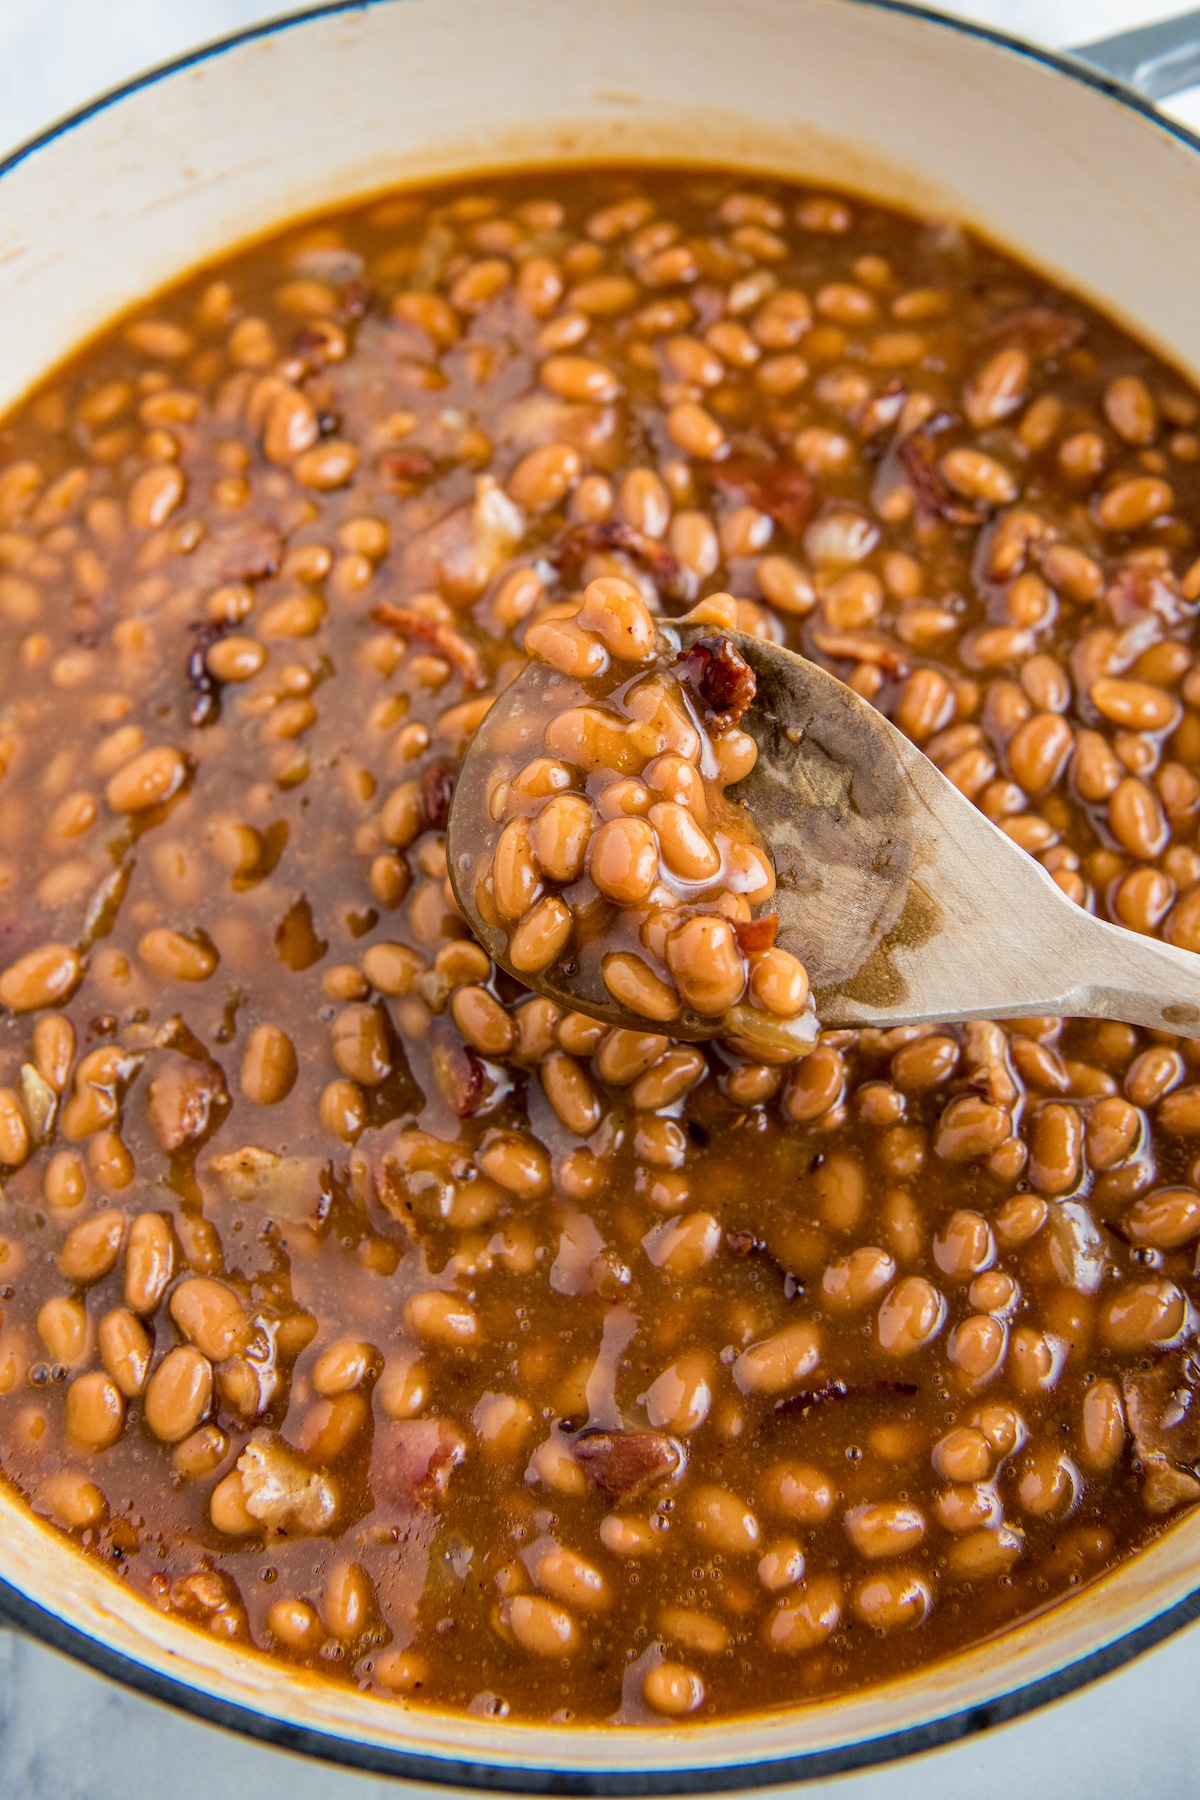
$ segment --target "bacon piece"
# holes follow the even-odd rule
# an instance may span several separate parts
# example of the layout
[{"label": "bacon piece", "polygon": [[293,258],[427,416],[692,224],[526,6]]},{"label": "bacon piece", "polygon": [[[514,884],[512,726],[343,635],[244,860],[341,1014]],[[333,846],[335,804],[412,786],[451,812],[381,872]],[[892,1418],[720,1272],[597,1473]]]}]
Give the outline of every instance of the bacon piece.
[{"label": "bacon piece", "polygon": [[735,923],[734,930],[738,945],[743,954],[750,954],[771,948],[775,942],[778,926],[778,914],[770,913],[748,921]]},{"label": "bacon piece", "polygon": [[448,758],[439,758],[426,766],[420,777],[422,808],[428,828],[440,831],[446,829],[459,766],[457,762]]},{"label": "bacon piece", "polygon": [[177,1151],[186,1143],[202,1140],[219,1123],[230,1103],[223,1073],[217,1063],[196,1061],[170,1053],[150,1083],[147,1096],[147,1109],[162,1147],[169,1152]]},{"label": "bacon piece", "polygon": [[665,1434],[651,1431],[632,1432],[602,1431],[584,1431],[574,1442],[573,1455],[594,1488],[614,1498],[629,1500],[670,1478],[681,1467],[682,1453],[674,1440]]},{"label": "bacon piece", "polygon": [[682,681],[692,689],[704,709],[705,725],[712,736],[719,736],[737,726],[755,698],[756,680],[753,671],[728,637],[709,636],[696,640],[671,666]]},{"label": "bacon piece", "polygon": [[453,1471],[464,1461],[466,1450],[465,1440],[456,1426],[447,1419],[427,1418],[397,1422],[377,1437],[372,1462],[372,1485],[377,1501],[381,1499],[408,1506],[431,1507],[446,1494]]},{"label": "bacon piece", "polygon": [[904,679],[911,671],[911,663],[901,650],[881,636],[864,632],[834,632],[813,628],[811,638],[813,645],[820,654],[833,660],[864,662],[878,666],[895,679]]},{"label": "bacon piece", "polygon": [[214,534],[203,542],[196,553],[193,565],[198,579],[203,585],[260,580],[275,574],[282,563],[284,543],[283,534],[277,526],[265,520],[249,519],[232,531]]},{"label": "bacon piece", "polygon": [[293,1536],[319,1535],[334,1521],[338,1506],[338,1492],[329,1476],[312,1469],[278,1434],[261,1428],[251,1435],[236,1465],[242,1478],[247,1511],[274,1531]]},{"label": "bacon piece", "polygon": [[487,684],[479,651],[461,634],[449,626],[428,617],[410,607],[382,601],[370,613],[373,621],[426,646],[450,662],[468,687],[480,688]]},{"label": "bacon piece", "polygon": [[839,1379],[832,1379],[816,1389],[802,1391],[775,1402],[773,1412],[777,1415],[798,1414],[803,1417],[819,1407],[840,1401],[887,1395],[909,1397],[919,1392],[916,1383],[884,1379],[862,1383],[848,1383]]},{"label": "bacon piece", "polygon": [[1055,355],[1073,346],[1085,334],[1084,322],[1044,306],[1031,306],[1006,315],[992,323],[982,335],[985,342],[1007,342],[1024,349],[1032,356],[1044,359]]},{"label": "bacon piece", "polygon": [[380,477],[390,489],[408,494],[414,491],[415,487],[432,479],[437,471],[432,459],[427,456],[412,453],[390,452],[382,456],[378,465]]},{"label": "bacon piece", "polygon": [[817,496],[815,485],[810,477],[799,468],[763,457],[734,455],[711,468],[711,479],[717,488],[740,495],[744,500],[772,518],[793,538],[801,537],[814,513]]},{"label": "bacon piece", "polygon": [[1173,578],[1150,568],[1134,566],[1119,569],[1105,591],[1104,602],[1114,623],[1120,628],[1155,617],[1165,628],[1172,629],[1191,621],[1198,608],[1183,599]]},{"label": "bacon piece", "polygon": [[1129,1426],[1139,1456],[1164,1455],[1181,1464],[1194,1464],[1200,1457],[1200,1397],[1194,1384],[1199,1372],[1191,1359],[1176,1351],[1163,1356],[1148,1369],[1136,1369],[1123,1375],[1123,1388]]},{"label": "bacon piece", "polygon": [[658,542],[623,521],[591,522],[571,528],[550,553],[548,560],[566,576],[572,574],[589,555],[620,552],[628,555],[644,567],[665,597],[682,600],[689,597],[688,575],[676,558]]},{"label": "bacon piece", "polygon": [[968,507],[947,485],[936,465],[937,446],[935,440],[937,434],[946,429],[954,422],[948,414],[937,414],[923,427],[910,433],[899,445],[899,458],[921,509],[954,524],[967,526],[983,524],[987,516],[986,512]]}]

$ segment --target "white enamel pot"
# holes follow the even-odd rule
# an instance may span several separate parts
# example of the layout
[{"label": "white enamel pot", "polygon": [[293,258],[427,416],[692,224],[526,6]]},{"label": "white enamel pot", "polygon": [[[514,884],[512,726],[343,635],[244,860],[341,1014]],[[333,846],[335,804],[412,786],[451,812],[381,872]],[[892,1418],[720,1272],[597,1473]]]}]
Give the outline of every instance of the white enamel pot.
[{"label": "white enamel pot", "polygon": [[[1200,373],[1200,144],[1123,89],[1068,62],[885,0],[379,0],[321,10],[225,41],[86,110],[0,166],[0,408],[112,315],[192,266],[281,222],[404,181],[544,162],[634,159],[717,163],[843,185],[907,208],[963,220],[1127,322],[1190,373]],[[360,1695],[213,1640],[143,1604],[119,1581],[34,1517],[0,1483],[0,1607],[12,1622],[132,1686],[217,1723],[343,1764],[457,1786],[527,1792],[639,1794],[766,1786],[863,1766],[950,1741],[1066,1693],[1153,1645],[1200,1613],[1200,1511],[1184,1518],[1142,1554],[1054,1610],[950,1662],[836,1702],[719,1724],[579,1730],[450,1717]]]}]

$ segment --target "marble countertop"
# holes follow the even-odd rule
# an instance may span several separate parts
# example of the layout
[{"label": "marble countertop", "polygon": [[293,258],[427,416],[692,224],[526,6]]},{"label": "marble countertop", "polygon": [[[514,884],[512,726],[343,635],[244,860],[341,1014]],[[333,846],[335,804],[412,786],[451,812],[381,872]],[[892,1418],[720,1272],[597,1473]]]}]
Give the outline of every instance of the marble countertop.
[{"label": "marble countertop", "polygon": [[[0,1629],[0,1800],[159,1800],[217,1800],[231,1794],[269,1800],[392,1800],[406,1784],[355,1775],[237,1739],[131,1694],[32,1642]],[[1046,1795],[1052,1800],[1121,1800],[1144,1793],[1156,1800],[1194,1800],[1200,1789],[1200,1633],[1195,1626],[1126,1668],[1072,1697],[996,1732],[905,1763],[797,1790],[818,1800],[979,1800]],[[0,0],[0,155],[91,98],[144,70],[239,28],[301,8],[233,0]],[[962,5],[943,0],[942,9],[1057,47],[1088,41],[1183,11],[1187,0],[982,0]],[[1200,130],[1200,88],[1167,103],[1174,115]]]}]

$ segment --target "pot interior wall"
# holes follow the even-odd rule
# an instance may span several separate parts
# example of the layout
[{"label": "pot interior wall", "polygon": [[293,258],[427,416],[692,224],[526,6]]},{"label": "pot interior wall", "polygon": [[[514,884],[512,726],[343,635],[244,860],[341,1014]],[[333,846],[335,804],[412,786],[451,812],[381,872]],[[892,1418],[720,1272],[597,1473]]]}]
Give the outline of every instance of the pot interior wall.
[{"label": "pot interior wall", "polygon": [[[941,23],[843,0],[474,0],[381,0],[376,4],[281,26],[149,82],[17,159],[0,180],[0,406],[6,406],[79,340],[177,274],[284,219],[405,181],[536,162],[634,159],[710,161],[836,183],[914,209],[966,220],[1129,321],[1182,364],[1200,370],[1200,157],[1168,129],[1030,57]],[[979,1706],[1058,1672],[1149,1622],[1191,1593],[1200,1541],[1196,1516],[1074,1602],[947,1667],[817,1709],[727,1725],[596,1734],[442,1718],[319,1683],[208,1639],[151,1610],[0,1491],[0,1577],[89,1640],[268,1721],[282,1720],[361,1745],[519,1769],[710,1770],[860,1744]]]}]

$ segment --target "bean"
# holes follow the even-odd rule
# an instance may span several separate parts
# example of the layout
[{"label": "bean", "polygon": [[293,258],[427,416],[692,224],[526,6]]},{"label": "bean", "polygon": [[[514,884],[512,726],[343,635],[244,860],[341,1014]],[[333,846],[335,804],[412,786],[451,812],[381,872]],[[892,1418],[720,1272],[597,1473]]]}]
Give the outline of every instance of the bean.
[{"label": "bean", "polygon": [[539,1074],[544,1092],[561,1124],[576,1136],[589,1137],[602,1119],[600,1102],[582,1066],[566,1052],[551,1052],[541,1064]]},{"label": "bean", "polygon": [[368,1574],[360,1565],[341,1558],[331,1567],[324,1583],[321,1609],[325,1625],[332,1636],[342,1642],[350,1642],[360,1637],[373,1621],[378,1609],[374,1587]]},{"label": "bean", "polygon": [[361,1086],[374,1087],[386,1080],[393,1066],[382,1015],[378,1007],[368,1002],[348,1005],[335,1017],[331,1030],[331,1046],[334,1060],[343,1075]]},{"label": "bean", "polygon": [[953,1482],[970,1483],[987,1480],[992,1470],[993,1456],[992,1447],[981,1431],[973,1427],[956,1427],[942,1437],[934,1447],[932,1460],[935,1471],[945,1479]]},{"label": "bean", "polygon": [[514,968],[525,974],[534,973],[551,965],[562,954],[570,938],[573,927],[570,911],[558,897],[548,896],[532,909],[521,922],[510,940],[509,958]]},{"label": "bean", "polygon": [[116,1264],[125,1228],[125,1215],[117,1211],[100,1211],[71,1229],[65,1240],[57,1261],[60,1271],[66,1279],[80,1285],[91,1285],[105,1277]]},{"label": "bean", "polygon": [[1117,532],[1135,532],[1170,510],[1174,502],[1174,495],[1170,484],[1156,477],[1141,476],[1120,480],[1103,494],[1095,505],[1094,514],[1097,521],[1105,530]]},{"label": "bean", "polygon": [[51,1013],[41,1018],[35,1023],[32,1040],[33,1062],[40,1076],[54,1092],[61,1095],[65,1090],[75,1052],[75,1033],[71,1022],[62,1015]]},{"label": "bean", "polygon": [[1200,1136],[1200,1087],[1187,1087],[1166,1096],[1158,1106],[1157,1121],[1160,1130],[1172,1136],[1188,1138]]},{"label": "bean", "polygon": [[204,1417],[211,1403],[213,1382],[212,1365],[198,1350],[186,1344],[169,1351],[150,1377],[144,1396],[144,1418],[150,1430],[164,1442],[175,1444],[191,1435]]},{"label": "bean", "polygon": [[52,1362],[70,1365],[81,1359],[88,1347],[88,1317],[82,1303],[65,1297],[55,1297],[46,1301],[38,1311],[36,1321],[38,1334]]},{"label": "bean", "polygon": [[847,1512],[844,1518],[845,1533],[858,1553],[871,1560],[880,1560],[903,1554],[923,1541],[926,1529],[924,1517],[917,1507],[901,1502],[876,1502],[858,1506]]},{"label": "bean", "polygon": [[1125,730],[1155,732],[1171,729],[1177,724],[1182,713],[1180,702],[1163,688],[1144,681],[1112,677],[1101,677],[1092,683],[1090,697],[1094,706],[1108,720]]},{"label": "bean", "polygon": [[1200,1195],[1191,1189],[1179,1187],[1159,1190],[1136,1201],[1124,1218],[1123,1229],[1133,1242],[1162,1250],[1179,1248],[1200,1234]]},{"label": "bean", "polygon": [[1008,1369],[1012,1383],[1021,1394],[1033,1395],[1051,1388],[1056,1385],[1065,1362],[1061,1345],[1048,1339],[1043,1333],[1030,1326],[1021,1326],[1012,1333],[1009,1344]]},{"label": "bean", "polygon": [[816,1648],[830,1637],[841,1623],[843,1602],[841,1585],[835,1576],[826,1575],[809,1578],[797,1595],[780,1604],[766,1619],[763,1629],[765,1641],[773,1649],[792,1654],[801,1654]]},{"label": "bean", "polygon": [[366,1126],[366,1102],[361,1088],[351,1080],[336,1080],[327,1084],[322,1091],[318,1106],[319,1119],[323,1130],[345,1142],[354,1142]]},{"label": "bean", "polygon": [[676,1018],[681,1009],[681,1002],[675,989],[656,976],[642,958],[630,953],[617,952],[604,955],[601,966],[604,983],[614,999],[630,1011],[664,1023]]},{"label": "bean", "polygon": [[1168,1280],[1151,1280],[1140,1282],[1124,1282],[1101,1302],[1099,1318],[1101,1336],[1106,1343],[1118,1350],[1135,1352],[1171,1342],[1183,1329],[1187,1315],[1187,1302],[1179,1288]]},{"label": "bean", "polygon": [[169,1220],[159,1213],[148,1212],[138,1215],[132,1222],[127,1239],[124,1278],[124,1296],[126,1305],[134,1314],[149,1315],[154,1313],[161,1301],[174,1272],[176,1244]]},{"label": "bean", "polygon": [[731,927],[726,920],[700,915],[689,918],[667,937],[666,960],[685,1003],[708,1015],[720,1014],[738,1002],[744,993],[746,980],[742,959]]},{"label": "bean", "polygon": [[706,1352],[696,1351],[684,1355],[666,1368],[650,1386],[645,1396],[646,1414],[652,1427],[685,1435],[699,1428],[709,1416],[713,1398],[713,1367],[711,1358]]},{"label": "bean", "polygon": [[430,1343],[452,1347],[474,1343],[478,1330],[477,1319],[472,1307],[448,1293],[433,1290],[412,1295],[405,1305],[404,1314],[405,1324],[414,1335]]},{"label": "bean", "polygon": [[169,1304],[172,1318],[182,1333],[211,1361],[217,1362],[245,1350],[250,1340],[251,1326],[241,1301],[235,1292],[223,1283],[204,1276],[191,1276],[180,1283],[173,1291]]},{"label": "bean", "polygon": [[[960,1322],[953,1330],[947,1346],[947,1358],[974,1388],[982,1387],[998,1372],[1004,1361],[1007,1344],[1007,1330],[1001,1322],[985,1313],[977,1313]],[[971,1290],[972,1304],[976,1304],[974,1283]]]},{"label": "bean", "polygon": [[923,1093],[943,1085],[957,1069],[961,1048],[953,1038],[936,1035],[922,1038],[897,1050],[891,1059],[890,1068],[891,1079],[902,1093]]},{"label": "bean", "polygon": [[578,1626],[572,1616],[563,1608],[538,1596],[518,1595],[500,1602],[499,1615],[503,1628],[521,1648],[534,1655],[550,1658],[569,1656],[579,1647],[580,1637]]},{"label": "bean", "polygon": [[1081,1460],[1087,1470],[1099,1474],[1107,1473],[1117,1464],[1124,1446],[1126,1433],[1124,1406],[1119,1388],[1115,1382],[1104,1378],[1091,1382],[1084,1393],[1078,1437]]},{"label": "bean", "polygon": [[982,499],[993,505],[1006,505],[1017,497],[1017,486],[1010,472],[995,458],[975,449],[961,448],[948,452],[941,460],[940,469],[950,486],[966,497]]},{"label": "bean", "polygon": [[905,1277],[888,1293],[879,1310],[877,1325],[880,1345],[887,1354],[899,1356],[911,1354],[932,1341],[940,1331],[946,1319],[946,1302],[939,1292],[923,1277]]},{"label": "bean", "polygon": [[107,1374],[92,1372],[81,1376],[69,1385],[65,1396],[63,1420],[67,1437],[79,1447],[94,1453],[100,1452],[112,1446],[120,1436],[124,1422],[124,1402],[118,1387]]},{"label": "bean", "polygon": [[1008,764],[1013,777],[1029,797],[1037,797],[1056,786],[1071,754],[1074,738],[1070,726],[1057,713],[1041,711],[1016,730],[1007,747]]},{"label": "bean", "polygon": [[481,1172],[507,1191],[526,1199],[538,1198],[548,1190],[550,1183],[549,1160],[542,1146],[532,1139],[512,1134],[497,1134],[487,1140],[476,1153],[476,1161]]},{"label": "bean", "polygon": [[826,1266],[821,1283],[821,1297],[826,1309],[838,1312],[852,1312],[867,1304],[895,1280],[896,1268],[894,1260],[885,1250],[872,1246],[863,1246]]},{"label": "bean", "polygon": [[51,1158],[43,1176],[43,1194],[51,1208],[72,1209],[81,1203],[87,1191],[87,1181],[82,1161],[76,1153],[63,1150]]},{"label": "bean", "polygon": [[1018,1477],[1018,1497],[1025,1511],[1037,1517],[1062,1517],[1073,1509],[1082,1487],[1081,1477],[1072,1460],[1065,1452],[1047,1444],[1035,1448],[1027,1456]]},{"label": "bean", "polygon": [[831,1046],[818,1045],[817,1049],[798,1064],[783,1097],[784,1109],[790,1118],[800,1124],[817,1118],[839,1104],[845,1093],[846,1067],[840,1052]]},{"label": "bean", "polygon": [[1004,1575],[1021,1555],[1022,1541],[1019,1535],[1004,1526],[970,1531],[951,1546],[947,1560],[950,1571],[961,1580],[974,1581]]},{"label": "bean", "polygon": [[606,577],[590,582],[586,588],[578,620],[582,629],[596,633],[614,657],[624,661],[643,662],[650,660],[655,652],[656,635],[653,619],[639,592],[633,585],[618,578]]},{"label": "bean", "polygon": [[[1124,1087],[1132,1108],[1148,1108],[1154,1106],[1167,1094],[1178,1088],[1186,1073],[1186,1067],[1180,1053],[1163,1045],[1156,1045],[1134,1058],[1125,1072]],[[1137,1113],[1132,1113],[1133,1120],[1140,1125]]]},{"label": "bean", "polygon": [[509,493],[519,505],[535,513],[550,510],[561,502],[582,473],[582,460],[575,449],[565,444],[550,444],[530,452],[522,459],[508,480]]},{"label": "bean", "polygon": [[1025,351],[1015,347],[998,350],[973,376],[964,388],[964,410],[969,422],[978,430],[983,430],[1009,416],[1023,404],[1030,373],[1030,359]]},{"label": "bean", "polygon": [[152,1354],[152,1344],[140,1319],[126,1308],[115,1308],[103,1316],[98,1327],[98,1345],[102,1364],[121,1394],[130,1399],[137,1397],[145,1386]]},{"label": "bean", "polygon": [[70,998],[82,979],[83,965],[79,954],[67,945],[47,944],[29,952],[7,967],[0,977],[0,1005],[19,1013],[51,1007]]},{"label": "bean", "polygon": [[724,430],[712,414],[695,402],[683,401],[669,407],[666,417],[666,428],[671,441],[688,456],[710,461],[726,442]]},{"label": "bean", "polygon": [[164,803],[175,795],[186,782],[188,771],[186,760],[180,751],[168,746],[155,746],[136,755],[111,777],[105,791],[106,800],[112,809],[119,812],[140,812]]},{"label": "bean", "polygon": [[798,1385],[820,1365],[820,1342],[815,1326],[807,1322],[799,1322],[782,1329],[746,1349],[733,1364],[733,1378],[740,1391],[747,1394],[778,1394]]},{"label": "bean", "polygon": [[108,1515],[108,1503],[102,1491],[92,1482],[76,1471],[64,1470],[49,1477],[41,1483],[38,1492],[38,1500],[56,1522],[70,1530],[83,1531],[101,1526]]},{"label": "bean", "polygon": [[988,1221],[979,1213],[958,1209],[939,1230],[934,1240],[934,1258],[942,1273],[957,1279],[966,1279],[989,1267],[995,1258],[995,1243]]},{"label": "bean", "polygon": [[209,979],[216,969],[218,960],[216,952],[204,944],[167,928],[156,928],[143,935],[138,944],[138,955],[153,974],[167,981],[201,982]]},{"label": "bean", "polygon": [[655,1111],[671,1105],[704,1078],[708,1066],[702,1052],[691,1048],[679,1047],[662,1056],[649,1071],[633,1083],[629,1098],[635,1108]]},{"label": "bean", "polygon": [[611,1604],[612,1596],[609,1584],[600,1570],[575,1551],[559,1547],[548,1548],[532,1561],[530,1570],[535,1584],[556,1599],[582,1612],[597,1613],[607,1610]]},{"label": "bean", "polygon": [[633,816],[607,820],[601,824],[591,841],[589,871],[592,881],[600,892],[622,905],[635,905],[645,900],[658,877],[658,846],[653,827],[645,820]]},{"label": "bean", "polygon": [[754,1549],[759,1542],[760,1528],[754,1513],[734,1494],[725,1488],[706,1484],[692,1490],[685,1502],[686,1515],[692,1531],[705,1545],[725,1554],[744,1554]]},{"label": "bean", "polygon": [[921,1576],[909,1570],[898,1569],[882,1571],[859,1584],[854,1593],[852,1603],[855,1614],[862,1622],[877,1631],[888,1632],[894,1630],[912,1628],[924,1622],[933,1606],[933,1596],[930,1586]]},{"label": "bean", "polygon": [[274,1105],[283,1100],[294,1086],[298,1071],[296,1054],[291,1040],[281,1028],[272,1024],[262,1023],[254,1029],[247,1041],[241,1068],[241,1088],[247,1100],[257,1105]]},{"label": "bean", "polygon": [[11,1168],[20,1167],[29,1157],[33,1148],[33,1143],[23,1114],[18,1096],[12,1089],[0,1088],[0,1163]]},{"label": "bean", "polygon": [[[363,975],[368,983],[382,993],[389,996],[402,996],[411,992],[414,982],[424,967],[423,959],[408,946],[392,943],[379,943],[369,947],[363,954],[361,965]],[[365,998],[363,993],[356,992],[341,997],[355,999]]]},{"label": "bean", "polygon": [[536,816],[530,830],[529,844],[535,862],[551,880],[567,884],[576,880],[583,874],[589,842],[595,825],[595,810],[585,797],[573,794],[560,794],[548,800]]},{"label": "bean", "polygon": [[1071,1106],[1051,1102],[1040,1108],[1034,1119],[1030,1144],[1029,1174],[1032,1185],[1041,1193],[1055,1196],[1071,1192],[1078,1183],[1081,1167],[1083,1131],[1079,1111]]},{"label": "bean", "polygon": [[1166,847],[1170,837],[1170,830],[1157,795],[1152,788],[1138,777],[1126,776],[1118,782],[1108,802],[1108,820],[1114,836],[1128,852],[1146,862],[1158,857]]},{"label": "bean", "polygon": [[681,1717],[697,1710],[703,1703],[705,1692],[701,1678],[683,1664],[666,1660],[647,1670],[642,1682],[642,1698],[651,1709],[668,1717]]},{"label": "bean", "polygon": [[935,1134],[934,1147],[938,1157],[953,1163],[966,1162],[989,1154],[1008,1138],[1010,1126],[1007,1114],[999,1107],[977,1096],[967,1094],[952,1100],[940,1117]]}]

